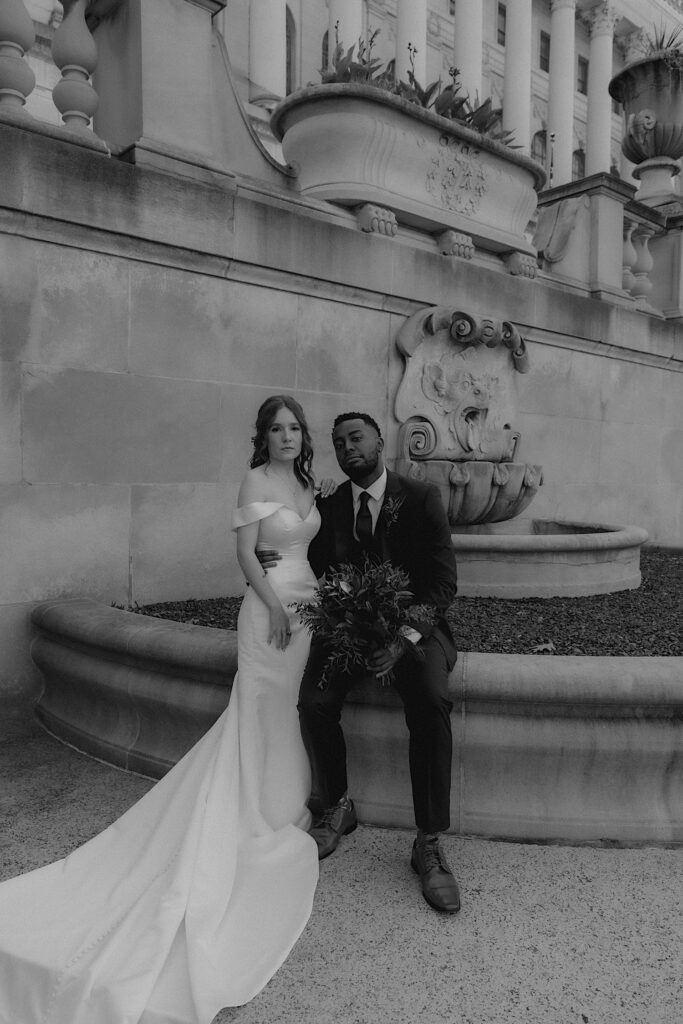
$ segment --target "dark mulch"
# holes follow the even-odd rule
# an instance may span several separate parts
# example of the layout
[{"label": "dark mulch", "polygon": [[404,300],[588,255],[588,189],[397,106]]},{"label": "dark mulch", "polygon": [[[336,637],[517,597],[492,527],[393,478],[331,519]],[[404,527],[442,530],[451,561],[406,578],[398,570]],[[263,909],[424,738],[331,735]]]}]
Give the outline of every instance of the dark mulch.
[{"label": "dark mulch", "polygon": [[[577,598],[511,599],[457,597],[449,614],[459,650],[497,653],[653,656],[683,656],[683,550],[645,549],[641,553],[642,585],[637,589],[611,594]],[[242,596],[136,606],[133,610],[147,615],[218,628],[235,629]]]}]

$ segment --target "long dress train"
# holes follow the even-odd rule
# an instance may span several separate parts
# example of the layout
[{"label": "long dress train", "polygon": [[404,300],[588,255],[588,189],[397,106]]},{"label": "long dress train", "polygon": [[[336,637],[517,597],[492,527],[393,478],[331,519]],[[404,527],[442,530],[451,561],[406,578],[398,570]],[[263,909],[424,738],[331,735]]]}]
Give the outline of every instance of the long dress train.
[{"label": "long dress train", "polygon": [[[310,914],[318,875],[317,847],[307,832],[310,770],[301,738],[296,707],[298,688],[310,645],[307,633],[292,613],[292,641],[284,652],[267,643],[268,611],[248,587],[238,622],[238,670],[228,708],[204,737],[144,797],[109,827],[65,858],[0,885],[0,1023],[5,1024],[209,1024],[220,1008],[247,1003],[277,971],[303,930]],[[314,505],[305,520],[283,504],[258,502],[235,511],[234,526],[259,520],[259,543],[279,550],[283,556],[268,578],[285,605],[310,598],[316,583],[306,557],[308,544],[319,528],[319,515]]]}]

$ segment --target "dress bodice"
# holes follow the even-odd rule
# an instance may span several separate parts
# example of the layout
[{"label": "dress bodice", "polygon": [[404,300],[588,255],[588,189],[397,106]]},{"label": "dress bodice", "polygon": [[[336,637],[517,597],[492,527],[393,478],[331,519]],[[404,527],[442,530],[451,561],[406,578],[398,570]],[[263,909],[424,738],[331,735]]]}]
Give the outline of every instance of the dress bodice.
[{"label": "dress bodice", "polygon": [[305,600],[311,596],[311,589],[315,584],[315,577],[308,563],[308,546],[319,530],[321,521],[317,507],[314,503],[307,516],[302,518],[297,511],[277,502],[254,502],[236,509],[233,514],[233,529],[258,521],[259,525],[257,549],[274,549],[281,555],[281,559],[267,571],[271,584],[278,593],[285,589],[291,595],[290,600]]}]

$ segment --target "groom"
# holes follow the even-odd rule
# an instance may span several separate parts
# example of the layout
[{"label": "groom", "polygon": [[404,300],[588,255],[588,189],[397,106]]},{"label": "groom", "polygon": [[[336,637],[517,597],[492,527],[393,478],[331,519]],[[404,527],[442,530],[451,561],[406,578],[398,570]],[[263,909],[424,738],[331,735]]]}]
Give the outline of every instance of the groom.
[{"label": "groom", "polygon": [[[344,563],[362,561],[365,551],[406,571],[416,603],[434,606],[436,622],[415,621],[408,632],[407,641],[418,645],[424,657],[416,658],[401,645],[377,651],[367,666],[378,678],[393,670],[393,684],[404,704],[409,736],[409,761],[417,835],[412,849],[411,866],[420,875],[424,897],[435,909],[454,913],[460,906],[458,887],[439,844],[439,834],[448,829],[452,746],[448,676],[456,658],[456,648],[445,614],[456,592],[456,570],[449,525],[438,491],[431,485],[403,477],[385,469],[381,429],[369,414],[351,411],[335,418],[332,436],[338,464],[349,479],[332,496],[318,502],[323,525],[309,548],[309,559],[317,576]],[[321,859],[333,853],[342,837],[357,826],[356,812],[347,792],[346,749],[340,721],[343,703],[352,685],[368,673],[336,674],[323,689],[319,684],[327,652],[314,640],[301,685],[298,704],[303,738],[312,763],[314,793],[321,799],[324,810],[310,830],[318,846]]]}]

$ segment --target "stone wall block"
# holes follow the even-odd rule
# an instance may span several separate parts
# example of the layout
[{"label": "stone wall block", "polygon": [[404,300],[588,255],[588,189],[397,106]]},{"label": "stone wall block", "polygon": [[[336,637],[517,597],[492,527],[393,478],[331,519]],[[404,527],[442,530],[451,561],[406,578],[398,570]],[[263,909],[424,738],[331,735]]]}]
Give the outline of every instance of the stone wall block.
[{"label": "stone wall block", "polygon": [[540,345],[534,345],[531,366],[520,390],[519,408],[523,411],[557,417],[578,417],[598,421],[601,417],[600,393],[595,384],[595,359],[589,355],[556,348],[550,348]]},{"label": "stone wall block", "polygon": [[217,480],[220,466],[220,386],[205,382],[178,382],[159,378],[30,367],[24,372],[24,454],[26,478],[31,481],[80,482],[84,483],[210,481]]},{"label": "stone wall block", "polygon": [[132,600],[141,604],[163,601],[210,597],[231,592],[243,592],[244,582],[235,558],[235,535],[231,529],[231,513],[237,502],[237,486],[210,484],[182,484],[178,485],[139,485],[132,488],[131,511],[131,556]]},{"label": "stone wall block", "polygon": [[38,362],[97,370],[126,371],[128,363],[128,266],[124,261],[99,253],[47,245],[36,249],[39,281],[39,308],[35,311],[37,329],[28,353]]},{"label": "stone wall block", "polygon": [[3,568],[0,578],[0,604],[35,601],[64,596],[85,595],[111,602],[126,602],[128,590],[129,491],[125,486],[104,486],[0,484],[0,562]]},{"label": "stone wall block", "polygon": [[123,260],[76,246],[67,247],[32,238],[0,234],[0,308],[0,359],[25,361],[84,368],[122,371],[127,369],[128,333],[128,264]]},{"label": "stone wall block", "polygon": [[7,482],[20,481],[22,473],[20,409],[20,368],[17,363],[0,362],[0,481]]},{"label": "stone wall block", "polygon": [[[600,481],[603,486],[620,488],[625,512],[621,514],[630,522],[639,522],[631,513],[634,501],[643,501],[645,506],[657,507],[663,496],[658,490],[658,472],[661,448],[661,428],[655,425],[648,426],[633,422],[606,422],[601,425],[600,440]],[[648,453],[647,458],[634,453],[644,451]]]},{"label": "stone wall block", "polygon": [[600,395],[605,419],[615,423],[631,423],[654,424],[661,423],[661,406],[666,379],[661,370],[628,362],[609,361],[601,367],[600,384]]},{"label": "stone wall block", "polygon": [[21,132],[0,122],[0,147],[3,176],[2,206],[51,218],[57,210],[62,223],[114,231],[117,236],[149,241],[220,256],[229,256],[232,248],[234,188],[225,184],[209,185],[112,160],[102,154],[33,132]]},{"label": "stone wall block", "polygon": [[[536,415],[521,413],[518,417],[517,425],[521,432],[520,447],[516,457],[518,461],[543,465],[544,483],[558,478],[569,490],[578,483],[590,480],[597,480],[599,472],[600,423],[589,420],[548,415]],[[535,499],[532,511],[537,514]],[[545,489],[540,487],[539,494]]]},{"label": "stone wall block", "polygon": [[394,239],[357,231],[353,214],[339,213],[339,223],[314,217],[299,216],[283,205],[264,205],[259,208],[247,208],[238,202],[235,211],[235,258],[241,261],[283,270],[289,273],[295,266],[297,273],[319,280],[321,267],[326,267],[324,276],[327,281],[383,292],[392,292]]},{"label": "stone wall block", "polygon": [[145,266],[134,272],[131,293],[131,368],[135,371],[181,378],[228,381],[272,386],[275,391],[294,386],[297,302],[296,294],[206,276],[202,278],[184,271]]},{"label": "stone wall block", "polygon": [[386,392],[389,355],[391,340],[389,336],[389,319],[386,314],[339,302],[329,302],[303,296],[300,301],[297,354],[297,384],[304,389],[336,393],[352,393],[371,396]]}]

